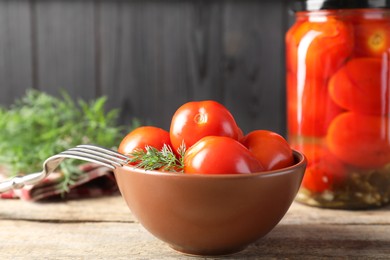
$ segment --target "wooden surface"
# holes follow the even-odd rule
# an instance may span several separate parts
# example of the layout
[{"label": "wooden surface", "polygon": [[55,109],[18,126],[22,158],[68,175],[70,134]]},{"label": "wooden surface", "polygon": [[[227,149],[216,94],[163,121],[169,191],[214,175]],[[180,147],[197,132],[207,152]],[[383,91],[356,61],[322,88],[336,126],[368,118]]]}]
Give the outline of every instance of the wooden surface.
[{"label": "wooden surface", "polygon": [[[162,242],[155,238],[143,228],[131,214],[120,196],[96,199],[62,202],[33,203],[16,200],[0,200],[0,259],[195,259],[176,252]],[[321,209],[309,207],[294,203],[280,224],[265,237],[259,240],[240,253],[222,258],[227,259],[319,259],[323,258],[340,259],[390,259],[390,207],[375,210],[361,211],[350,211]]]},{"label": "wooden surface", "polygon": [[287,7],[288,0],[274,1],[244,0],[211,0],[207,1],[191,0],[74,0],[70,1],[60,0],[1,0],[0,5],[0,106],[10,105],[16,98],[21,97],[27,88],[36,88],[58,96],[60,88],[67,90],[72,97],[90,99],[102,95],[108,96],[108,108],[118,108],[122,110],[121,123],[127,124],[134,116],[146,123],[153,124],[167,129],[174,111],[183,103],[192,100],[214,99],[224,104],[232,111],[243,130],[247,131],[257,128],[264,128],[284,133],[285,127],[284,37],[290,22]]}]

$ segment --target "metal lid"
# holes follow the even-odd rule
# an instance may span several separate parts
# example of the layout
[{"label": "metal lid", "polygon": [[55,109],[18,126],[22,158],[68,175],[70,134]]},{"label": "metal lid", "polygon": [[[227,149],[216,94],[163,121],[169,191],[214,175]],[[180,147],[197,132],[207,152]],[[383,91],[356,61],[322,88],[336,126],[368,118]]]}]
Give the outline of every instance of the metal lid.
[{"label": "metal lid", "polygon": [[298,0],[293,2],[292,6],[292,10],[296,12],[303,11],[310,11],[342,9],[349,9],[372,8],[390,8],[390,0]]}]

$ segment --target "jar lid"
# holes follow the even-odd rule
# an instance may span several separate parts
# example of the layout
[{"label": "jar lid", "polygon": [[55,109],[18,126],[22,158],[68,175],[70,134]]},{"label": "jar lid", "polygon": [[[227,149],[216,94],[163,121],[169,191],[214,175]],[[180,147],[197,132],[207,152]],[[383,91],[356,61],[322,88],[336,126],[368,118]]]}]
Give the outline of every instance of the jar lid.
[{"label": "jar lid", "polygon": [[336,9],[349,9],[372,8],[390,8],[390,0],[298,0],[293,3],[292,9],[296,12],[303,11],[312,11]]}]

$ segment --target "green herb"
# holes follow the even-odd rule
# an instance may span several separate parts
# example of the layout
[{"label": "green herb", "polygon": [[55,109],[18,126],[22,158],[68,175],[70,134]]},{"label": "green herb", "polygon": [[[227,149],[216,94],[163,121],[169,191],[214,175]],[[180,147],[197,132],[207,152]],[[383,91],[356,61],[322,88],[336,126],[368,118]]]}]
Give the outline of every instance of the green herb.
[{"label": "green herb", "polygon": [[142,168],[146,170],[154,170],[158,169],[163,171],[176,172],[183,172],[184,166],[184,162],[185,146],[181,145],[177,152],[179,156],[177,157],[170,146],[164,144],[161,150],[156,149],[155,147],[147,146],[146,145],[145,150],[141,149],[137,149],[129,154],[130,159],[130,163],[136,164],[137,167]]},{"label": "green herb", "polygon": [[63,193],[65,192],[69,192],[69,187],[75,183],[84,172],[76,165],[78,164],[77,160],[66,160],[61,163],[60,167],[63,174],[63,180],[59,183],[60,189]]},{"label": "green herb", "polygon": [[[124,128],[117,126],[118,110],[105,111],[104,106],[107,98],[103,97],[89,102],[81,100],[74,102],[67,93],[62,92],[62,98],[57,98],[36,90],[28,90],[25,96],[18,100],[8,109],[0,107],[0,165],[6,168],[7,175],[12,176],[19,174],[27,174],[42,170],[42,164],[48,157],[80,144],[92,143],[110,148],[118,145],[123,135]],[[65,192],[68,186],[75,180],[80,173],[70,166],[80,164],[75,161],[61,165],[64,176],[61,186]]]}]

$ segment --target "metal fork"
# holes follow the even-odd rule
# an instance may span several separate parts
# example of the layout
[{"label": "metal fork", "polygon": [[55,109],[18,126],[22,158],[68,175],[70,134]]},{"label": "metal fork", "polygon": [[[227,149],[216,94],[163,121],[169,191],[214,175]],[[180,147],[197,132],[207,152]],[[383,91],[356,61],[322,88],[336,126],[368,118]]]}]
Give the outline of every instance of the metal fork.
[{"label": "metal fork", "polygon": [[55,170],[60,164],[64,159],[76,159],[91,162],[105,166],[114,170],[118,167],[121,167],[129,162],[129,158],[124,155],[109,149],[93,145],[78,145],[77,147],[71,148],[56,155],[52,156],[46,160],[43,164],[43,169],[41,172],[29,174],[24,176],[17,176],[5,181],[0,182],[0,193],[13,189],[20,189],[26,185],[33,184],[37,183],[42,180]]}]

